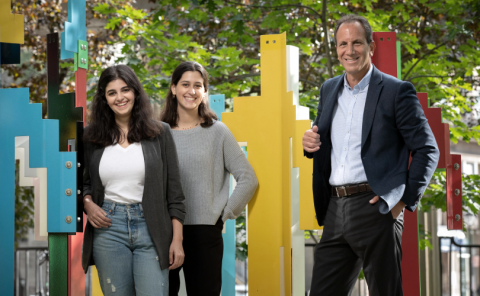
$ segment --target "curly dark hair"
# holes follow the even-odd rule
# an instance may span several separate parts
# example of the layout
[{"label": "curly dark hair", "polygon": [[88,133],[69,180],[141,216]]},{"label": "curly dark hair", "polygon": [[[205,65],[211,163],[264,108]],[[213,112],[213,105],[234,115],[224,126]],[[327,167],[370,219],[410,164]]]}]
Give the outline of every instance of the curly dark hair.
[{"label": "curly dark hair", "polygon": [[[177,66],[172,75],[171,84],[176,86],[184,73],[190,71],[196,71],[200,73],[203,79],[204,83],[205,91],[208,91],[208,74],[202,65],[196,62],[189,61],[183,62],[178,66]],[[178,102],[176,96],[174,96],[170,88],[168,91],[164,106],[161,113],[161,121],[168,123],[172,127],[176,127],[178,122],[178,115],[177,110]],[[209,107],[206,103],[202,101],[198,107],[198,114],[203,120],[202,127],[208,127],[213,125],[213,120],[218,120],[216,115]]]},{"label": "curly dark hair", "polygon": [[134,71],[129,67],[125,65],[117,65],[106,68],[101,74],[93,100],[91,107],[91,113],[88,118],[88,125],[84,132],[83,140],[104,146],[108,146],[120,141],[122,136],[122,132],[116,122],[114,113],[108,104],[105,95],[107,85],[112,81],[119,79],[123,80],[134,92],[135,99],[129,123],[129,131],[127,137],[129,143],[139,142],[144,139],[156,137],[161,134],[162,128],[160,124],[156,123],[153,119],[153,110],[150,101]]}]

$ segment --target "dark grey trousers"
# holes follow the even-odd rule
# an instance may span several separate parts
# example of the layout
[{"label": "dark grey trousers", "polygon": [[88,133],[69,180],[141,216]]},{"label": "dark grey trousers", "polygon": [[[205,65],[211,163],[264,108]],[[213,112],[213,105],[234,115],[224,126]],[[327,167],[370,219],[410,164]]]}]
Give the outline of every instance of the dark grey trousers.
[{"label": "dark grey trousers", "polygon": [[331,197],[326,216],[321,240],[315,249],[314,263],[310,296],[345,296],[350,295],[362,267],[365,275],[369,290],[370,296],[402,296],[401,261],[402,257],[401,240],[403,229],[403,211],[396,220],[390,213],[384,215],[379,212],[379,205],[380,201],[372,206],[368,201],[376,195],[372,191],[342,198]]}]

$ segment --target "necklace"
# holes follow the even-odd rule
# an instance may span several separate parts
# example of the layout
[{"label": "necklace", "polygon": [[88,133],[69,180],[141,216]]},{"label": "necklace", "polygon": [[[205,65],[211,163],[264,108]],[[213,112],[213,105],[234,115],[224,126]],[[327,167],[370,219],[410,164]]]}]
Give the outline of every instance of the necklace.
[{"label": "necklace", "polygon": [[194,125],[189,127],[183,128],[180,129],[185,130],[191,129],[198,126],[200,123],[201,122],[198,122]]}]

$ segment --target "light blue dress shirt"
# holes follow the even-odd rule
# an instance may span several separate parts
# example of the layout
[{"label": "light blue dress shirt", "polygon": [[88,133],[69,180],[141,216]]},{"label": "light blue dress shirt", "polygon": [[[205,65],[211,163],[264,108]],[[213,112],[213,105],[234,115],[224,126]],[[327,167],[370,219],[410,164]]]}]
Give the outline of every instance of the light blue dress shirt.
[{"label": "light blue dress shirt", "polygon": [[329,181],[330,185],[337,186],[367,182],[367,179],[361,157],[361,146],[363,117],[366,99],[373,67],[371,65],[369,70],[362,80],[353,88],[350,87],[344,74],[344,87],[339,91],[337,104],[335,108],[331,129],[331,139],[332,143],[331,162],[332,171]]}]

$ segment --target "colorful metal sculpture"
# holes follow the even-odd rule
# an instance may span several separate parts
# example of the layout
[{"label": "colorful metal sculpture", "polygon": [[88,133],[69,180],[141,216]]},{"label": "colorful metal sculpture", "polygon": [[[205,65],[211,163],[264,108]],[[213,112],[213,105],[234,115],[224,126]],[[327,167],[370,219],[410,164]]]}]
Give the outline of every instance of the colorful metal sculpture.
[{"label": "colorful metal sculpture", "polygon": [[[49,212],[47,223],[47,229],[49,233],[71,233],[76,231],[75,223],[71,223],[76,216],[76,201],[71,192],[76,189],[76,170],[71,168],[70,164],[76,164],[76,153],[58,151],[58,120],[42,120],[42,104],[29,104],[29,90],[24,88],[17,89],[0,89],[0,136],[2,140],[0,159],[0,188],[4,194],[0,200],[0,207],[6,211],[2,217],[2,226],[0,230],[3,239],[0,243],[0,252],[7,254],[14,254],[14,182],[15,136],[30,136],[30,167],[41,168],[47,168],[47,185],[48,199],[47,204]],[[5,256],[1,260],[0,281],[6,295],[13,295],[13,274],[14,267],[13,256]]]},{"label": "colorful metal sculpture", "polygon": [[[262,96],[233,98],[234,112],[222,113],[222,120],[229,128],[239,142],[246,142],[248,149],[248,158],[256,173],[260,186],[248,206],[249,286],[249,295],[290,295],[291,291],[302,290],[302,283],[297,282],[292,286],[292,264],[296,257],[297,250],[291,250],[298,236],[292,235],[292,228],[299,232],[299,222],[292,219],[292,200],[296,193],[292,184],[292,169],[299,167],[300,175],[294,180],[302,185],[302,178],[311,179],[311,163],[303,161],[302,149],[300,143],[304,131],[310,127],[310,120],[296,120],[297,107],[294,103],[294,91],[289,91],[287,84],[287,57],[286,34],[261,36],[261,80]],[[303,235],[300,247],[303,251]],[[304,293],[304,280],[302,294]]]}]

